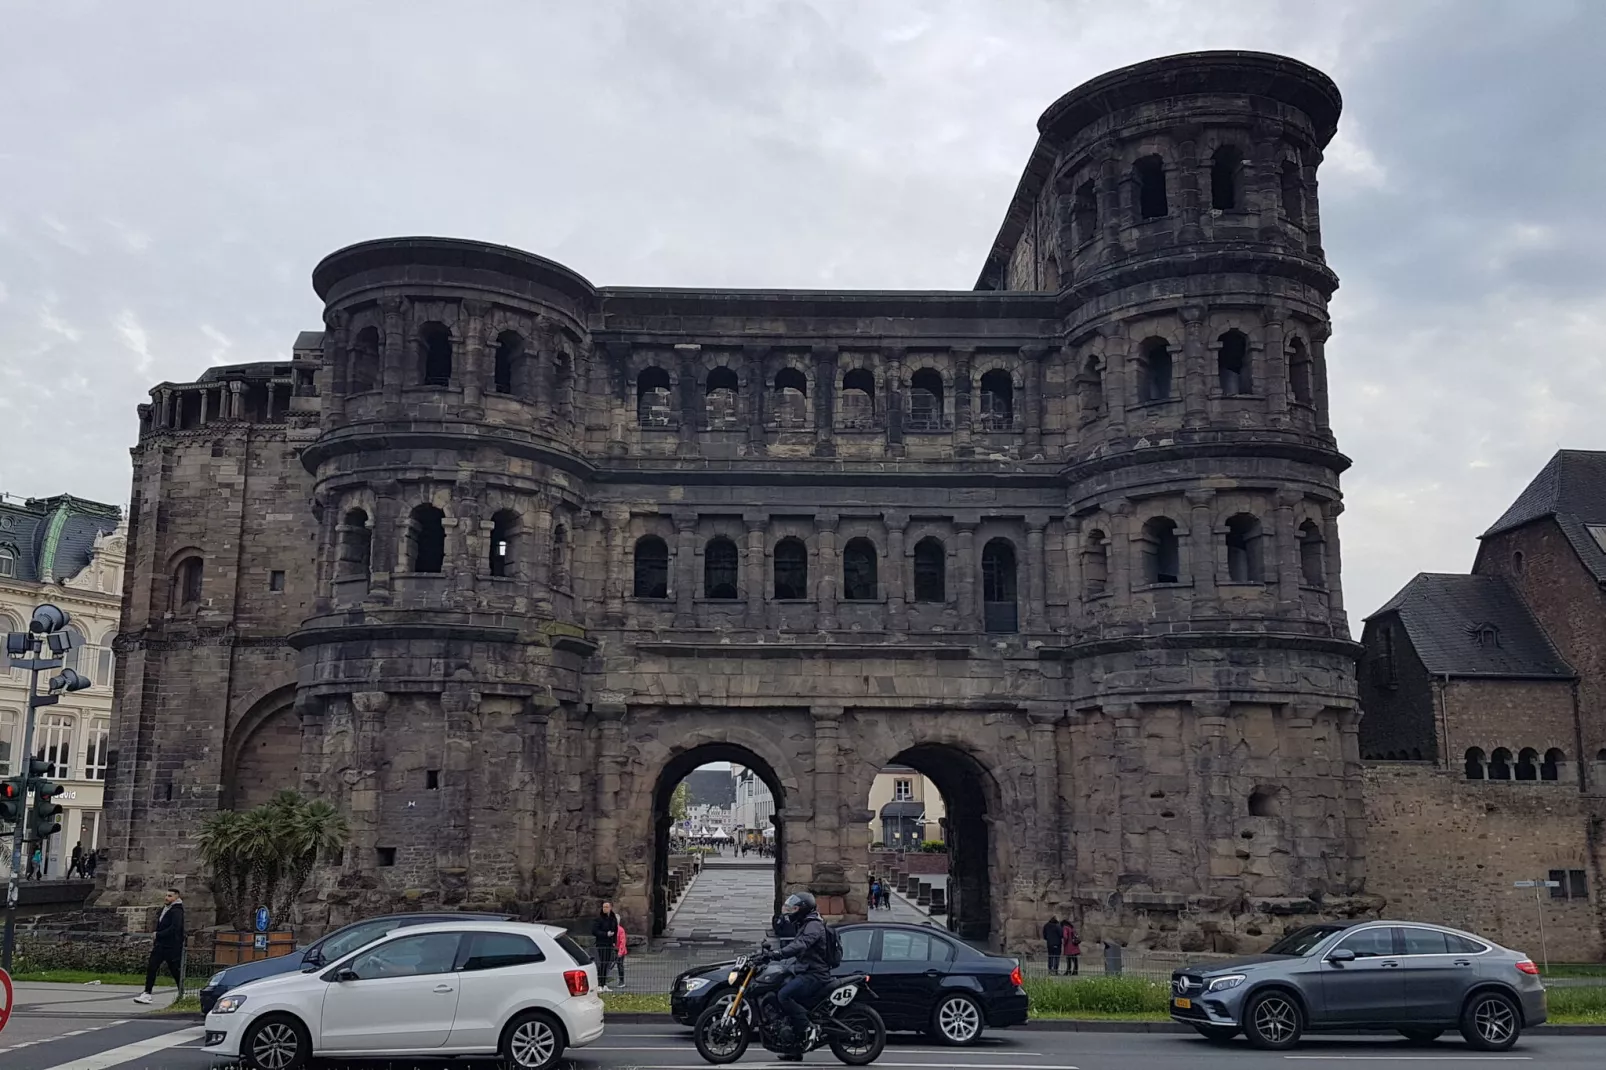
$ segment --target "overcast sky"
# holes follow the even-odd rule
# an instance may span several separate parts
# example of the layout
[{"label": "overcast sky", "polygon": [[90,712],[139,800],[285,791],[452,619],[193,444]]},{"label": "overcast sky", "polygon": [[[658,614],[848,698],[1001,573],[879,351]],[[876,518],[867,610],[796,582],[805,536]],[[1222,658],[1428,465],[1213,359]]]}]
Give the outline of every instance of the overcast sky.
[{"label": "overcast sky", "polygon": [[396,234],[444,234],[509,244],[556,258],[602,285],[969,289],[1034,142],[1036,116],[1060,94],[1106,69],[1178,51],[1233,47],[1290,53],[1331,73],[1345,96],[1345,114],[1320,176],[1327,257],[1342,279],[1328,351],[1338,444],[1353,458],[1342,525],[1348,607],[1356,624],[1417,571],[1468,569],[1477,537],[1557,448],[1604,448],[1606,318],[1606,5],[1595,2],[1164,2],[717,0],[195,3],[0,0],[0,491],[127,502],[136,406],[158,380],[193,381],[209,364],[286,359],[297,331],[322,328],[308,273],[322,254],[354,241]]}]

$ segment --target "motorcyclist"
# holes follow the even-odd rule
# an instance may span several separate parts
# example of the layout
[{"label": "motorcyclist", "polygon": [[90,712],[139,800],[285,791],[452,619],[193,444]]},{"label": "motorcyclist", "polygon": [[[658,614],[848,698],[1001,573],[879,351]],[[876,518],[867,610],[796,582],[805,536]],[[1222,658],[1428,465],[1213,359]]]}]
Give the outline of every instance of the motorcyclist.
[{"label": "motorcyclist", "polygon": [[789,895],[783,906],[783,915],[796,927],[796,936],[776,951],[766,956],[767,961],[792,960],[791,976],[779,990],[777,998],[792,1027],[792,1042],[789,1050],[780,1054],[780,1059],[800,1062],[810,1040],[808,1009],[831,979],[831,968],[827,959],[829,934],[818,912],[815,897],[806,891]]}]

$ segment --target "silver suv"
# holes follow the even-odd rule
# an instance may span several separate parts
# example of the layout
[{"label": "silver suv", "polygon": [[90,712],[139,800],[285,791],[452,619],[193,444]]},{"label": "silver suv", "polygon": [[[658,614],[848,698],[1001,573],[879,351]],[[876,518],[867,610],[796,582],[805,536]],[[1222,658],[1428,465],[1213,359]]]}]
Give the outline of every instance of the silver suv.
[{"label": "silver suv", "polygon": [[1171,1016],[1213,1041],[1229,1041],[1241,1031],[1254,1048],[1281,1049],[1293,1046],[1303,1033],[1342,1030],[1395,1030],[1414,1042],[1432,1042],[1449,1028],[1458,1028],[1470,1047],[1497,1052],[1514,1046],[1523,1028],[1546,1021],[1546,998],[1537,967],[1525,956],[1468,933],[1423,923],[1378,921],[1308,926],[1289,933],[1260,955],[1181,968],[1172,975]]}]

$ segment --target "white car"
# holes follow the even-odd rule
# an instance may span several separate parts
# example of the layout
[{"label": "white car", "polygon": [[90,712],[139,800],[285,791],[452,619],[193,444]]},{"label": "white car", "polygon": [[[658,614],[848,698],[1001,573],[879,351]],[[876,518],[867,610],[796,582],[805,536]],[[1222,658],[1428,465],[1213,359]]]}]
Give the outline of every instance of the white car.
[{"label": "white car", "polygon": [[513,922],[465,921],[437,923],[398,929],[328,965],[249,982],[221,997],[206,1018],[205,1053],[240,1060],[257,1070],[296,1070],[315,1058],[405,1056],[498,1055],[517,1070],[543,1070],[556,1064],[566,1048],[594,1043],[604,1031],[604,1007],[597,993],[596,967],[588,954],[559,927]]}]

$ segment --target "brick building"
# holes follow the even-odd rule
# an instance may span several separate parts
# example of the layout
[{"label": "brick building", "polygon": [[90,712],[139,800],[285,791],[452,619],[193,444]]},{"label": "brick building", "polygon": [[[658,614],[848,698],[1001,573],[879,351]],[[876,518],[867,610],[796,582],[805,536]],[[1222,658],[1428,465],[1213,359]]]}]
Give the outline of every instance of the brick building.
[{"label": "brick building", "polygon": [[755,770],[777,803],[778,889],[813,888],[832,917],[864,916],[872,780],[890,764],[928,776],[947,802],[953,924],[967,935],[1013,946],[1030,940],[1048,911],[1082,915],[1088,938],[1194,948],[1252,943],[1289,919],[1365,910],[1355,664],[1340,592],[1340,455],[1329,426],[1324,346],[1335,277],[1322,258],[1316,173],[1340,114],[1339,92],[1322,73],[1280,56],[1222,51],[1159,59],[1097,77],[1052,105],[974,290],[937,293],[599,288],[565,266],[509,247],[428,237],[371,241],[334,252],[313,270],[325,330],[302,333],[286,363],[211,369],[193,383],[161,383],[140,408],[116,752],[115,863],[103,903],[131,901],[176,878],[201,902],[191,838],[202,816],[298,784],[350,814],[355,838],[304,914],[311,927],[406,903],[503,904],[556,920],[586,916],[607,896],[637,927],[661,925],[669,793],[697,765],[725,760]]},{"label": "brick building", "polygon": [[1368,784],[1370,888],[1388,898],[1393,913],[1489,930],[1538,954],[1540,935],[1531,893],[1513,888],[1518,880],[1555,879],[1561,886],[1546,893],[1546,923],[1553,957],[1598,959],[1606,952],[1606,914],[1601,907],[1601,827],[1606,818],[1606,465],[1606,453],[1566,450],[1558,452],[1501,518],[1483,534],[1471,575],[1419,575],[1365,622],[1359,687],[1364,715],[1359,736]]}]

